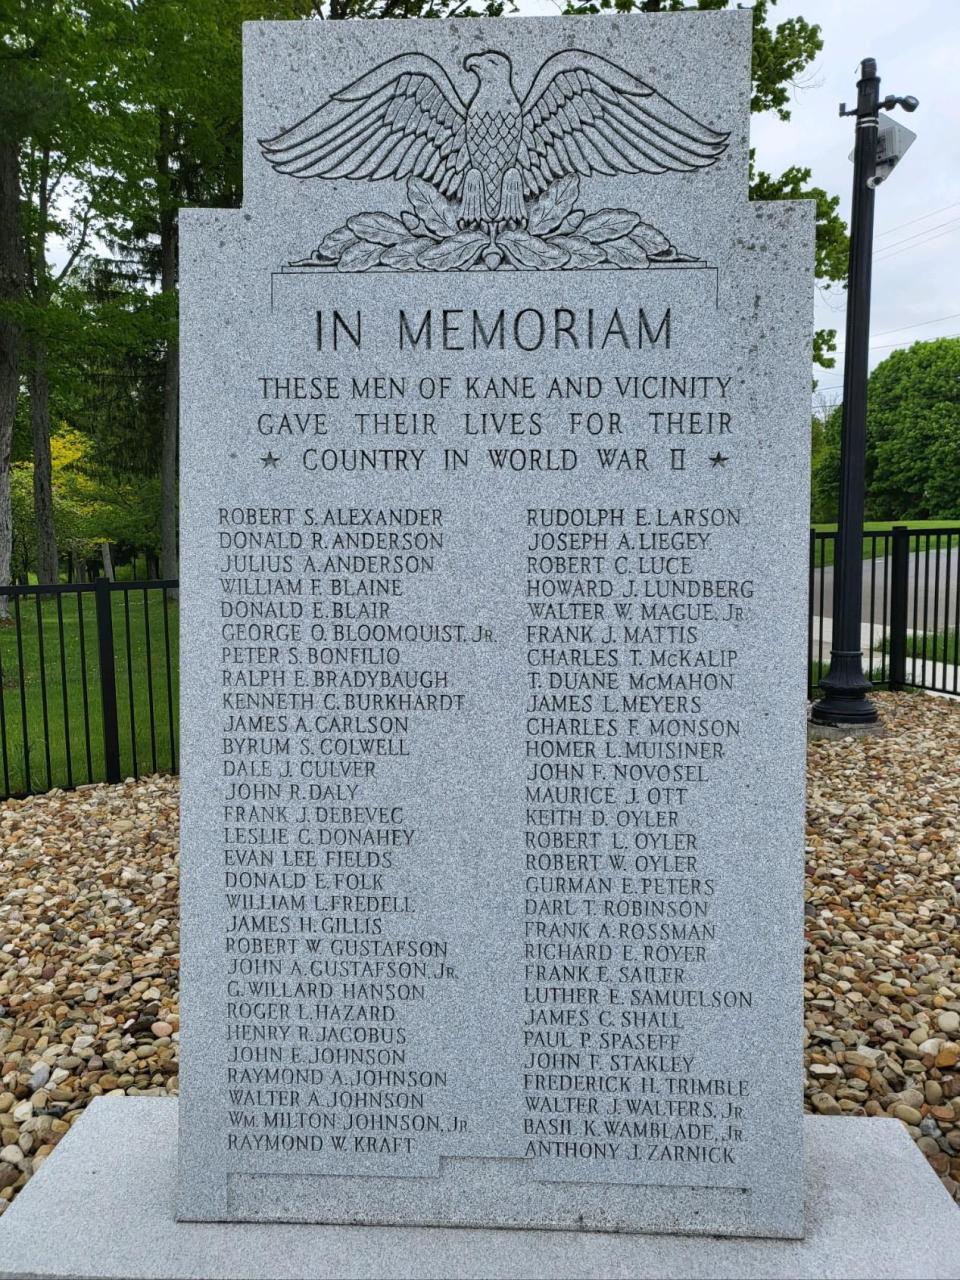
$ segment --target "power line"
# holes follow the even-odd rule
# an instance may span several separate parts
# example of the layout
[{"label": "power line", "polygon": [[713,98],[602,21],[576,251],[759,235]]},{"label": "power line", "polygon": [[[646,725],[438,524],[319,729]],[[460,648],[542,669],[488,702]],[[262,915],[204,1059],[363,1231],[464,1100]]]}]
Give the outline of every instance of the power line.
[{"label": "power line", "polygon": [[917,233],[922,237],[916,244],[909,244],[908,241],[917,239],[917,237],[910,237],[905,240],[886,247],[874,256],[874,261],[884,261],[910,249],[917,248],[934,240],[952,234],[957,230],[957,226],[952,224],[960,222],[959,218],[948,223],[939,225],[947,227],[947,229],[938,231],[934,228],[928,229],[932,232],[936,231],[936,234]]},{"label": "power line", "polygon": [[879,254],[884,254],[898,247],[918,239],[923,239],[932,233],[946,227],[950,227],[960,221],[960,216],[956,216],[932,227],[923,229],[922,231],[887,245],[881,246],[876,252]]},{"label": "power line", "polygon": [[951,319],[960,317],[960,312],[935,318],[927,321],[901,326],[889,330],[877,332],[876,337],[884,336],[891,333],[930,325],[935,323],[939,323]]},{"label": "power line", "polygon": [[[890,344],[885,344],[873,343],[869,344],[869,350],[880,349],[888,349],[908,346],[913,345],[912,341],[898,342]],[[951,333],[947,334],[942,334],[931,340],[937,340],[941,338],[953,338],[960,337],[960,333]],[[845,346],[837,348],[837,354],[842,354],[845,350]]]},{"label": "power line", "polygon": [[927,219],[938,214],[960,206],[960,202],[955,202],[899,224],[884,231],[876,233],[878,238],[894,233],[896,231],[908,226]]}]

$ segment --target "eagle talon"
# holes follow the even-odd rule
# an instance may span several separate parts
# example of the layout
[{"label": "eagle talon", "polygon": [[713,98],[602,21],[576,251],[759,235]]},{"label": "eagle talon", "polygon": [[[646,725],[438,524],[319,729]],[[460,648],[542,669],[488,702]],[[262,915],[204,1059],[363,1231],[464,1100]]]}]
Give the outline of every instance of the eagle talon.
[{"label": "eagle talon", "polygon": [[476,168],[471,168],[464,179],[463,192],[457,222],[459,227],[464,230],[477,228],[484,220],[485,215],[484,204],[483,177]]},{"label": "eagle talon", "polygon": [[505,172],[501,186],[498,220],[512,230],[526,225],[526,212],[523,199],[522,175],[516,167],[510,167]]}]

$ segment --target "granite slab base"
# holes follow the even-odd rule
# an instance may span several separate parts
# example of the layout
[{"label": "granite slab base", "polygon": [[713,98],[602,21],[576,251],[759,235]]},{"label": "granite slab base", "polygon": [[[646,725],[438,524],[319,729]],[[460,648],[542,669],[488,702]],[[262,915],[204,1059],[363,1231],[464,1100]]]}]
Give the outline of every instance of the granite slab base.
[{"label": "granite slab base", "polygon": [[0,1277],[5,1280],[325,1280],[329,1277],[501,1277],[760,1278],[960,1278],[960,1213],[899,1122],[885,1119],[806,1117],[805,1126],[807,1177],[807,1236],[801,1241],[530,1231],[196,1223],[174,1221],[177,1109],[174,1099],[113,1097],[96,1100],[0,1220]]}]

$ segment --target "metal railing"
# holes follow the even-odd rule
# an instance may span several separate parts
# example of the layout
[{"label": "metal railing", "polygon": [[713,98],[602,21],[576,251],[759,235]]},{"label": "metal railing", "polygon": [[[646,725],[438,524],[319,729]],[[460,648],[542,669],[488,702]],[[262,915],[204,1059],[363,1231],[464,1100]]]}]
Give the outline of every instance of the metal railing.
[{"label": "metal railing", "polygon": [[[0,623],[0,798],[159,772],[176,772],[178,765],[178,610],[176,581],[111,582],[101,578],[90,584],[0,586],[8,601],[10,620]],[[903,526],[864,535],[862,638],[864,669],[877,684],[894,689],[914,688],[960,695],[960,528]],[[830,661],[834,533],[811,530],[809,560],[808,690],[813,698]]]},{"label": "metal railing", "polygon": [[178,639],[176,581],[112,582],[102,578],[90,584],[18,585],[0,588],[8,603],[9,619],[0,623],[0,795],[14,796],[101,781],[115,782],[155,772],[175,772],[178,764]]},{"label": "metal railing", "polygon": [[[960,530],[955,526],[911,526],[903,524],[886,531],[864,533],[861,639],[864,671],[874,683],[894,690],[917,689],[960,695]],[[836,539],[835,532],[810,531],[808,662],[808,687],[811,696],[817,696],[817,683],[829,668],[832,627],[833,562]]]}]

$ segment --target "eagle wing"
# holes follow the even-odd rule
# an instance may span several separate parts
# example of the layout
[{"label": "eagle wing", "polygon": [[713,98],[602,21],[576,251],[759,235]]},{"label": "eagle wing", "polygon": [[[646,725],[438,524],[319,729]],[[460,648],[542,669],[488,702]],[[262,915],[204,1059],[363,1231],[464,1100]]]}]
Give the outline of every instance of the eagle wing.
[{"label": "eagle wing", "polygon": [[712,165],[726,149],[728,136],[702,124],[637,77],[599,55],[580,50],[570,50],[552,56],[544,62],[522,104],[523,128],[520,161],[526,195],[538,195],[561,176],[644,172],[687,171]]},{"label": "eagle wing", "polygon": [[441,65],[425,55],[405,54],[386,61],[336,93],[312,113],[272,139],[259,140],[264,155],[277,171],[300,178],[344,178],[373,181],[414,176],[424,179],[448,196],[458,191],[468,164],[465,133],[466,106]]}]

